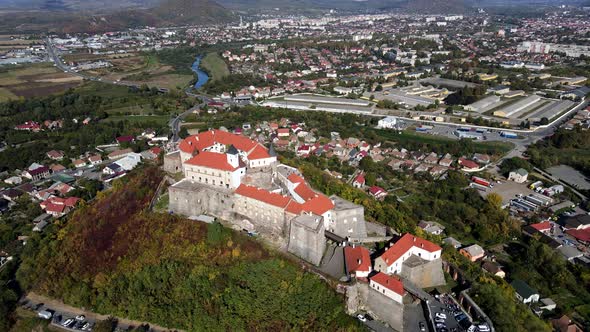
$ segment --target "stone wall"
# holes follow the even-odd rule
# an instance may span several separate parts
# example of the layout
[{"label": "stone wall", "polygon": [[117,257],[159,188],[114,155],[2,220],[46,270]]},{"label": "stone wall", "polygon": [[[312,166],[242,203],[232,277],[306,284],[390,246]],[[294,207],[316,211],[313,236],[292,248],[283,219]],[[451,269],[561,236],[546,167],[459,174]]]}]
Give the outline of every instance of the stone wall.
[{"label": "stone wall", "polygon": [[231,208],[234,203],[234,197],[232,193],[228,191],[226,192],[203,185],[192,183],[187,180],[183,180],[169,187],[169,210],[175,213],[187,216],[193,216],[202,214],[206,214],[226,219],[231,213]]},{"label": "stone wall", "polygon": [[365,238],[367,237],[367,231],[364,216],[364,207],[345,200],[337,196],[334,195],[329,198],[334,202],[335,206],[332,213],[332,222],[327,227],[328,230],[342,237]]},{"label": "stone wall", "polygon": [[[446,284],[442,267],[442,261],[440,258],[430,261],[426,261],[415,256],[403,263],[403,267],[401,272],[401,276],[409,280],[420,288],[425,288],[443,285]],[[405,264],[415,261],[413,260],[420,261],[420,264]]]},{"label": "stone wall", "polygon": [[358,282],[347,288],[347,310],[350,315],[363,310],[368,312],[378,319],[388,324],[389,326],[397,331],[403,331],[404,305],[396,302],[389,298],[370,288],[367,283],[362,282]]},{"label": "stone wall", "polygon": [[326,239],[324,235],[323,219],[315,229],[303,225],[293,219],[291,223],[288,248],[288,251],[309,262],[317,266],[319,266],[326,248]]},{"label": "stone wall", "polygon": [[177,151],[164,155],[164,166],[163,166],[165,171],[171,174],[182,172],[182,166],[181,162],[180,153],[181,152]]}]

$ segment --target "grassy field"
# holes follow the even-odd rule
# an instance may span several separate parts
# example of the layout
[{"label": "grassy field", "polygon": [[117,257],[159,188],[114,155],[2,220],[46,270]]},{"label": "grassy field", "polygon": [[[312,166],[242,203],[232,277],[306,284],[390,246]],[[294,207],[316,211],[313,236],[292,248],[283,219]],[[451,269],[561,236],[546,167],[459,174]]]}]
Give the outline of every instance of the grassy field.
[{"label": "grassy field", "polygon": [[65,73],[48,63],[32,64],[4,67],[0,69],[0,101],[21,97],[36,97],[45,96],[50,94],[63,92],[70,88],[77,86],[83,82],[79,77]]},{"label": "grassy field", "polygon": [[215,81],[222,79],[224,77],[229,75],[230,73],[226,63],[217,53],[208,53],[201,61],[201,65],[210,75],[212,80]]},{"label": "grassy field", "polygon": [[0,102],[2,102],[17,98],[17,96],[15,95],[10,91],[5,88],[0,88]]}]

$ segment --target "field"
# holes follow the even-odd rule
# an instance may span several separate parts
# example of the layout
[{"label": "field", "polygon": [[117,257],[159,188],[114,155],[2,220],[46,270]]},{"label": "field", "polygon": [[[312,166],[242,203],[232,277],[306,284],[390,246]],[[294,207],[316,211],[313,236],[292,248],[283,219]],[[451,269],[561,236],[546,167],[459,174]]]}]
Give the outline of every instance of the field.
[{"label": "field", "polygon": [[79,77],[64,73],[49,64],[45,63],[43,64],[35,64],[6,67],[0,68],[0,101],[4,101],[20,97],[37,97],[65,91],[70,88],[78,86],[83,80]]},{"label": "field", "polygon": [[193,75],[178,74],[172,66],[161,63],[155,55],[151,54],[130,53],[126,54],[102,55],[85,54],[79,54],[67,55],[63,58],[68,62],[78,62],[104,60],[109,62],[114,66],[106,68],[84,71],[90,75],[103,77],[109,80],[119,80],[152,86],[166,88],[171,90],[184,87],[193,79]]},{"label": "field", "polygon": [[230,74],[228,67],[224,60],[216,53],[208,53],[201,61],[201,65],[208,73],[213,81],[217,81]]}]

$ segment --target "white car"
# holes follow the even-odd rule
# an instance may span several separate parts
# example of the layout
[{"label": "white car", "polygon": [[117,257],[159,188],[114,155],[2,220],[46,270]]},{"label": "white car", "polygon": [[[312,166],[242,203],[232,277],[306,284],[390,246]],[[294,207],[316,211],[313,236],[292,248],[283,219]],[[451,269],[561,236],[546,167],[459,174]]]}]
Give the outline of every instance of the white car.
[{"label": "white car", "polygon": [[83,315],[79,315],[75,317],[76,320],[81,321],[85,320],[86,317]]},{"label": "white car", "polygon": [[68,319],[61,324],[63,326],[67,326],[73,322],[74,320],[70,318],[71,319]]},{"label": "white car", "polygon": [[363,316],[365,315],[359,314],[357,316],[357,320],[358,318],[361,322],[365,322],[368,320]]},{"label": "white car", "polygon": [[447,318],[446,314],[441,313],[437,313],[434,315],[438,318],[445,319]]}]

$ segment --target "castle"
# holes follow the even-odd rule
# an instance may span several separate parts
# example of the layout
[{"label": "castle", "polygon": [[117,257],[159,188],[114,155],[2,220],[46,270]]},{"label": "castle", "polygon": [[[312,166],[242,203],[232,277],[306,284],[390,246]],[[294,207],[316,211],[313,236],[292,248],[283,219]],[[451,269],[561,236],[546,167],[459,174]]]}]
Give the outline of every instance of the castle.
[{"label": "castle", "polygon": [[169,187],[169,211],[188,216],[207,214],[227,220],[238,228],[258,232],[262,235],[276,239],[287,246],[288,251],[316,265],[320,263],[326,247],[326,231],[340,237],[361,239],[367,236],[363,207],[336,196],[328,197],[321,193],[314,191],[304,179],[297,169],[279,163],[272,147],[268,149],[261,144],[246,137],[219,130],[211,130],[187,137],[180,142],[178,151],[167,154],[164,159],[164,169],[170,172],[182,172],[185,178]]}]

